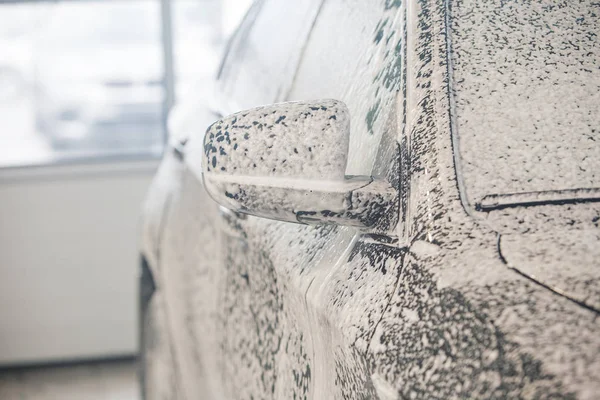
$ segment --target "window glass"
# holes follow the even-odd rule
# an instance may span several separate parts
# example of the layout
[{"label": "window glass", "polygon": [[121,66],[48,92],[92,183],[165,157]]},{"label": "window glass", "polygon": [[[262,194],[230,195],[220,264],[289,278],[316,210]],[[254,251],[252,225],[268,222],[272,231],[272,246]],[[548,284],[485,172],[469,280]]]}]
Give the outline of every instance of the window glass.
[{"label": "window glass", "polygon": [[0,104],[2,127],[0,133],[0,166],[48,163],[68,159],[93,158],[118,155],[160,154],[164,141],[164,92],[160,5],[158,1],[74,1],[13,3],[0,5]]},{"label": "window glass", "polygon": [[349,108],[351,120],[351,126],[348,162],[346,173],[350,175],[370,175],[386,168],[384,159],[377,159],[380,152],[380,144],[389,147],[387,135],[382,139],[389,126],[396,126],[398,121],[402,121],[398,114],[402,112],[402,100],[396,101],[401,94],[404,64],[404,7],[401,2],[387,2],[377,5],[364,1],[354,1],[351,7],[346,0],[329,0],[324,4],[304,50],[303,56],[288,100],[332,98],[344,101]]},{"label": "window glass", "polygon": [[207,89],[214,78],[222,51],[224,40],[222,21],[225,10],[221,0],[174,0],[172,4],[173,52],[176,83],[175,92],[177,101],[188,96],[205,97],[211,94]]},{"label": "window glass", "polygon": [[218,94],[222,96],[221,103],[227,113],[284,100],[288,92],[301,56],[303,47],[309,34],[321,4],[323,0],[314,0],[299,2],[287,2],[276,0],[264,0],[255,3],[232,42],[220,72]]}]

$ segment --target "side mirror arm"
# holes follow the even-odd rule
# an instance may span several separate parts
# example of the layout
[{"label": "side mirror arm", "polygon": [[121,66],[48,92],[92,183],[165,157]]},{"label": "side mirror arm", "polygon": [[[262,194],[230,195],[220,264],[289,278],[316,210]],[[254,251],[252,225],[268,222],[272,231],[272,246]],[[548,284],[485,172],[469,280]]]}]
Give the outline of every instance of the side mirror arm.
[{"label": "side mirror arm", "polygon": [[215,201],[234,211],[270,219],[306,224],[334,224],[364,228],[386,229],[383,225],[390,225],[396,221],[388,221],[387,215],[398,215],[393,211],[398,205],[398,192],[386,180],[362,176],[348,177],[342,181],[337,182],[247,177],[231,180],[224,176],[207,177],[204,175],[204,185]]}]

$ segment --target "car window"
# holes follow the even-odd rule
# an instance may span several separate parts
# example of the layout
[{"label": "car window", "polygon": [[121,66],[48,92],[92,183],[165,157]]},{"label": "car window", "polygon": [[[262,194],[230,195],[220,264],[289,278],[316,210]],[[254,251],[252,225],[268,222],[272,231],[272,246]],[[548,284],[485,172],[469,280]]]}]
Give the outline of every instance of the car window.
[{"label": "car window", "polygon": [[543,203],[583,195],[579,189],[600,187],[600,43],[598,36],[600,29],[600,3],[579,1],[556,4],[549,1],[518,4],[499,0],[484,2],[454,2],[451,8],[452,84],[455,106],[454,125],[460,151],[460,164],[469,202],[482,206],[488,204],[492,207],[501,199],[504,205],[522,203],[528,197],[514,194],[536,192],[527,202]]},{"label": "car window", "polygon": [[370,2],[353,2],[352,6],[341,0],[331,0],[324,4],[311,34],[289,97],[290,101],[320,98],[334,98],[346,102],[351,114],[351,131],[347,175],[368,175],[373,172],[385,126],[395,114],[397,96],[401,85],[403,65],[404,10],[397,1],[379,2],[378,6]]},{"label": "car window", "polygon": [[230,43],[218,76],[217,93],[220,107],[224,108],[223,112],[227,114],[236,111],[283,100],[289,89],[301,55],[304,44],[323,0],[310,0],[299,2],[291,2],[276,0],[263,0],[255,3],[249,11],[247,16]]}]

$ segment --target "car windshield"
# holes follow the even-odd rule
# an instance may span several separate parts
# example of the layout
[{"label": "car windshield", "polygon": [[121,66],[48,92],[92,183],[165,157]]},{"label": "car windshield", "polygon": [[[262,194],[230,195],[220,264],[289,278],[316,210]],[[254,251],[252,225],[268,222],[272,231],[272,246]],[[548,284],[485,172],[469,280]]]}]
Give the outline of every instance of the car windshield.
[{"label": "car windshield", "polygon": [[[600,7],[591,2],[570,2],[564,7],[538,7],[537,2],[518,5],[495,2],[457,2],[452,7],[451,29],[452,63],[452,91],[454,98],[453,132],[459,151],[461,173],[469,204],[479,205],[482,200],[501,197],[505,205],[531,197],[541,204],[552,199],[582,196],[594,192],[577,190],[600,188],[600,41],[598,37],[600,30]],[[523,197],[524,192],[536,194]]]},{"label": "car windshield", "polygon": [[149,44],[156,43],[160,38],[160,18],[159,11],[153,2],[143,1],[104,1],[100,2],[60,2],[48,16],[48,26],[43,31],[43,40],[55,46],[94,47],[114,46],[120,44]]}]

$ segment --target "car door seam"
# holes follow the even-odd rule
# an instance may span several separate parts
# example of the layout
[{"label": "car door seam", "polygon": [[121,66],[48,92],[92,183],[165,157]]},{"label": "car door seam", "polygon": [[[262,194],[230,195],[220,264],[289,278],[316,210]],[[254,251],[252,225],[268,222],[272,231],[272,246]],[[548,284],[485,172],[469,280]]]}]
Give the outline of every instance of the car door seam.
[{"label": "car door seam", "polygon": [[398,291],[401,281],[401,277],[404,267],[405,254],[401,254],[400,257],[401,258],[399,271],[398,272],[396,282],[393,290],[390,294],[386,305],[381,315],[378,320],[374,325],[372,331],[368,340],[367,341],[367,346],[365,352],[365,356],[368,357],[371,344],[374,338],[377,331],[378,326],[380,325],[391,306],[394,295]]},{"label": "car door seam", "polygon": [[[165,319],[169,352],[171,354],[172,364],[175,376],[174,381],[177,398],[181,398],[179,395],[183,393],[183,389],[180,383],[181,375],[181,371],[173,339],[172,327],[168,307],[166,304],[167,299],[163,296],[165,303],[165,307],[163,307],[163,314]],[[156,246],[157,274],[164,280],[163,274],[161,253],[160,251],[164,238],[164,234],[166,230],[166,226],[173,204],[174,193],[170,192],[165,201],[164,209],[160,223]],[[160,289],[159,285],[156,289]]]}]

